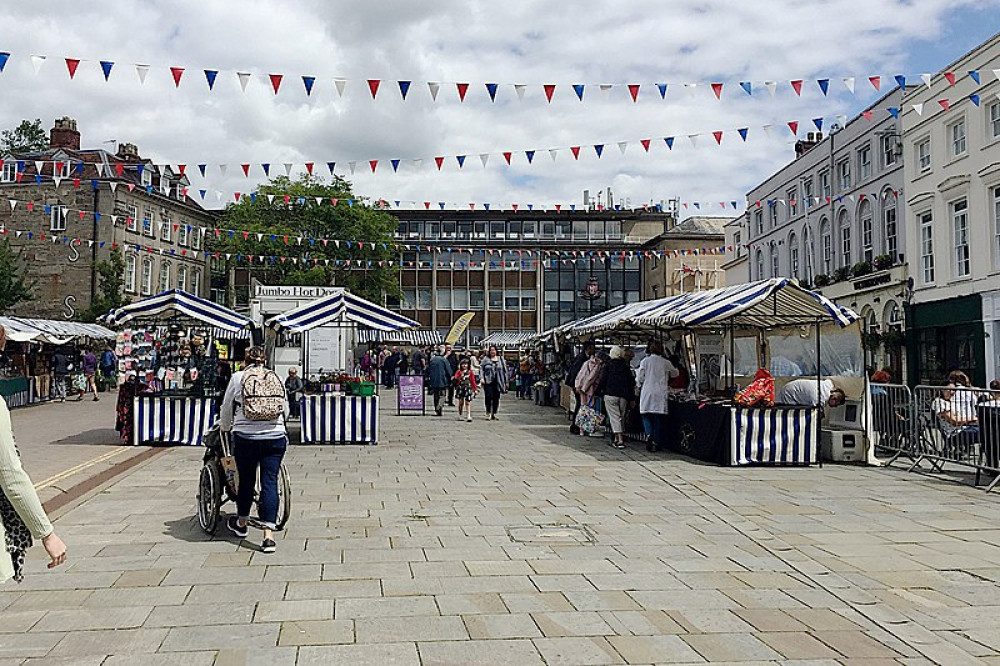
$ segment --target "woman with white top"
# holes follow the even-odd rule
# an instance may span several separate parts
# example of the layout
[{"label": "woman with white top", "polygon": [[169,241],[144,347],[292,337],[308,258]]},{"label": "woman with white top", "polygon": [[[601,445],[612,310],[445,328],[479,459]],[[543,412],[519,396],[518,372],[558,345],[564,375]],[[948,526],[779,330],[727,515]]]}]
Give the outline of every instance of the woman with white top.
[{"label": "woman with white top", "polygon": [[648,437],[647,451],[655,451],[663,442],[663,432],[668,411],[669,380],[679,375],[677,369],[665,358],[662,344],[656,340],[651,340],[646,346],[646,355],[641,362],[635,379],[640,390],[639,399],[639,409],[645,431]]}]

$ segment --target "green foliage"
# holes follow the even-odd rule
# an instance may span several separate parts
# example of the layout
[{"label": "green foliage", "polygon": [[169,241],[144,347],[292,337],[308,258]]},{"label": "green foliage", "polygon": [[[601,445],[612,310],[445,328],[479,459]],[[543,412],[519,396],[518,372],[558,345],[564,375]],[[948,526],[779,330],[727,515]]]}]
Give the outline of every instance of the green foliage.
[{"label": "green foliage", "polygon": [[[355,197],[348,181],[336,176],[330,183],[316,176],[303,175],[294,181],[282,176],[261,187],[255,201],[245,198],[228,206],[218,223],[218,228],[238,230],[232,237],[223,232],[206,243],[206,251],[233,255],[228,261],[231,266],[240,254],[244,259],[238,265],[247,266],[245,257],[249,255],[286,257],[284,262],[265,263],[255,260],[252,265],[252,276],[265,284],[295,284],[313,286],[341,286],[362,297],[377,302],[386,294],[398,294],[398,267],[387,262],[399,260],[392,235],[399,225],[396,218]],[[320,241],[309,242],[308,238],[330,238],[326,246]],[[363,260],[365,265],[358,267],[353,261]],[[339,200],[338,206],[331,205],[331,198]],[[349,260],[353,262],[350,268],[341,263]],[[274,195],[273,203],[268,202],[268,195]],[[348,198],[354,201],[352,206],[347,205]],[[289,197],[289,205],[285,205],[285,196]],[[340,240],[339,248],[333,239]],[[257,234],[264,234],[258,241]]]},{"label": "green foliage", "polygon": [[5,312],[19,303],[31,300],[34,283],[28,280],[26,264],[22,261],[21,250],[15,250],[11,245],[9,239],[5,237],[0,244],[0,312]]},{"label": "green foliage", "polygon": [[825,274],[819,274],[814,277],[814,282],[816,287],[823,287],[827,286],[831,283],[831,279],[829,275]]},{"label": "green foliage", "polygon": [[871,261],[862,261],[855,264],[854,265],[851,270],[851,274],[855,277],[859,277],[873,273],[873,266]]},{"label": "green foliage", "polygon": [[891,268],[894,264],[893,257],[887,254],[883,254],[875,257],[874,262],[874,266],[876,270],[885,270]]},{"label": "green foliage", "polygon": [[49,147],[48,133],[43,129],[40,118],[33,121],[23,120],[14,130],[4,130],[0,136],[0,155],[7,154],[15,155],[30,152],[43,150]]},{"label": "green foliage", "polygon": [[109,259],[97,263],[97,270],[99,278],[98,287],[98,294],[88,310],[81,312],[79,316],[81,320],[91,322],[110,311],[127,304],[131,301],[124,297],[124,283],[125,261],[121,251],[113,251]]}]

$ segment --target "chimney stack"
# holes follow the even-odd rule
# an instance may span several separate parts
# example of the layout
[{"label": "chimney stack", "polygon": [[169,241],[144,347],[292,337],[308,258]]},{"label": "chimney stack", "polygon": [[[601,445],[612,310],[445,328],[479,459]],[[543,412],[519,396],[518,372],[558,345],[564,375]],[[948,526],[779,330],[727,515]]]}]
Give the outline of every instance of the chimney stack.
[{"label": "chimney stack", "polygon": [[138,149],[136,145],[131,143],[121,143],[118,148],[117,157],[123,161],[128,162],[138,162],[140,158]]},{"label": "chimney stack", "polygon": [[74,150],[80,150],[81,144],[81,136],[77,128],[77,122],[73,119],[68,117],[64,117],[56,120],[54,125],[50,132],[50,147]]},{"label": "chimney stack", "polygon": [[795,150],[796,158],[800,158],[819,143],[823,140],[823,136],[822,132],[808,132],[806,140],[800,140],[795,143]]}]

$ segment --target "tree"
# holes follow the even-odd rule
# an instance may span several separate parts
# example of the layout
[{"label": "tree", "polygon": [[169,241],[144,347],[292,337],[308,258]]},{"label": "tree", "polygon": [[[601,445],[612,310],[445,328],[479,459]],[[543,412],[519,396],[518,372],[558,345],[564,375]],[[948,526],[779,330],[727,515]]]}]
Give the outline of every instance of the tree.
[{"label": "tree", "polygon": [[125,261],[121,251],[112,251],[109,259],[98,262],[96,269],[99,277],[98,292],[89,309],[80,313],[80,320],[91,322],[110,311],[118,308],[129,303],[129,299],[125,298],[123,294],[124,283]]},{"label": "tree", "polygon": [[[380,303],[385,294],[398,295],[398,254],[392,234],[399,226],[396,218],[375,208],[353,194],[350,183],[337,175],[329,183],[318,177],[304,175],[294,181],[282,176],[261,187],[254,198],[244,197],[240,202],[229,205],[218,223],[220,234],[211,236],[206,249],[223,257],[228,256],[227,265],[252,266],[253,277],[267,284],[326,286],[342,286],[358,296]],[[259,256],[277,258],[260,263]],[[257,257],[251,264],[247,260],[248,254]],[[222,229],[236,231],[232,235]]]},{"label": "tree", "polygon": [[19,303],[28,301],[33,298],[32,291],[35,284],[28,279],[26,265],[23,261],[21,251],[13,249],[8,238],[4,238],[0,244],[0,312],[5,312]]},{"label": "tree", "polygon": [[47,132],[43,129],[40,118],[33,121],[23,120],[14,130],[4,130],[0,136],[0,155],[10,154],[15,155],[43,150],[49,147]]}]

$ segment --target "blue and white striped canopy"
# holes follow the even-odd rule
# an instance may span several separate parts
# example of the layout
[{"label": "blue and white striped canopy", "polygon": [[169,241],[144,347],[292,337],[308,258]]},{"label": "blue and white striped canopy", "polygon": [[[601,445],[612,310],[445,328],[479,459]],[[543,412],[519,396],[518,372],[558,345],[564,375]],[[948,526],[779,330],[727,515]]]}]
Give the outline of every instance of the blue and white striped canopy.
[{"label": "blue and white striped canopy", "polygon": [[803,289],[794,282],[783,277],[717,289],[678,295],[621,306],[603,314],[580,321],[569,330],[575,338],[615,329],[691,328],[734,323],[739,326],[747,326],[765,329],[782,326],[809,324],[817,321],[832,322],[844,327],[858,320],[859,316],[850,309],[839,306],[820,294]]},{"label": "blue and white striped canopy", "polygon": [[184,316],[197,320],[207,325],[233,333],[239,332],[252,327],[251,319],[217,304],[180,290],[172,290],[158,294],[109,312],[100,320],[112,326],[121,326],[131,321],[143,319],[154,319],[163,315]]},{"label": "blue and white striped canopy", "polygon": [[341,289],[333,293],[286,312],[267,321],[265,325],[277,332],[284,330],[292,332],[302,332],[331,323],[353,323],[363,327],[384,331],[391,331],[418,327],[419,323],[383,307]]}]

